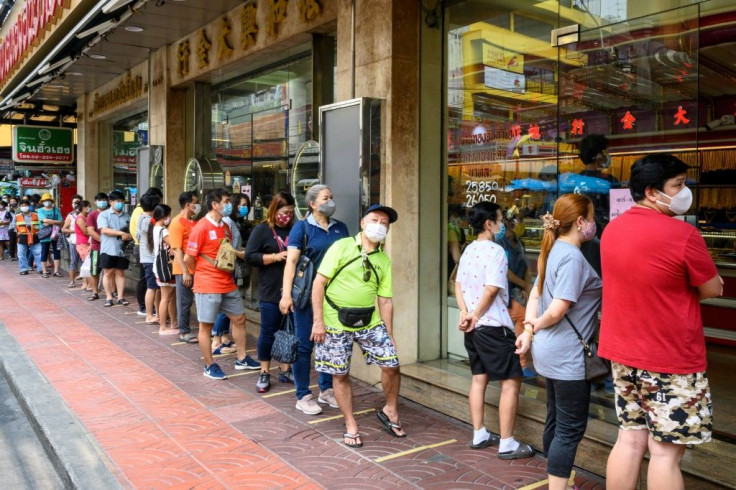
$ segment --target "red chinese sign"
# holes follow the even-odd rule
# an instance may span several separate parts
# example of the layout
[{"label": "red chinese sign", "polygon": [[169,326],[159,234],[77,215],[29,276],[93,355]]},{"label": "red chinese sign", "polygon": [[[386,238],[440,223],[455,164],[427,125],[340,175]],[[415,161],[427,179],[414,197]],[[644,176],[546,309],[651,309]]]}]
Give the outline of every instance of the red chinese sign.
[{"label": "red chinese sign", "polygon": [[678,125],[681,123],[686,124],[684,125],[689,124],[690,120],[690,119],[686,118],[687,111],[684,110],[682,106],[678,106],[678,110],[674,117],[675,119],[674,125]]},{"label": "red chinese sign", "polygon": [[517,124],[518,125],[513,125],[511,128],[511,134],[512,138],[517,138],[521,136],[521,126]]},{"label": "red chinese sign", "polygon": [[574,119],[572,122],[572,128],[571,133],[577,135],[582,135],[583,133],[583,129],[585,124],[583,119],[582,118],[580,119]]},{"label": "red chinese sign", "polygon": [[635,116],[632,115],[630,111],[626,111],[625,115],[624,116],[621,120],[623,124],[623,129],[633,129],[636,120]]},{"label": "red chinese sign", "polygon": [[531,139],[538,140],[541,138],[539,127],[537,124],[532,124],[534,125],[530,125],[528,133]]}]

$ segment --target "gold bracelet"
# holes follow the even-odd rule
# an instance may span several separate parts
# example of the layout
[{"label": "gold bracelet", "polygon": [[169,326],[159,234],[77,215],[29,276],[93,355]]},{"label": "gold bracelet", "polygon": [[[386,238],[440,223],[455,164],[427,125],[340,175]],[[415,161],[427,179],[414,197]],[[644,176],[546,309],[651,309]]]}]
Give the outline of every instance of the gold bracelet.
[{"label": "gold bracelet", "polygon": [[272,255],[272,263],[275,263],[276,261],[276,254],[274,253],[270,254]]},{"label": "gold bracelet", "polygon": [[530,341],[533,342],[534,338],[534,334],[533,329],[531,326],[527,325],[524,326],[524,331],[530,333]]}]

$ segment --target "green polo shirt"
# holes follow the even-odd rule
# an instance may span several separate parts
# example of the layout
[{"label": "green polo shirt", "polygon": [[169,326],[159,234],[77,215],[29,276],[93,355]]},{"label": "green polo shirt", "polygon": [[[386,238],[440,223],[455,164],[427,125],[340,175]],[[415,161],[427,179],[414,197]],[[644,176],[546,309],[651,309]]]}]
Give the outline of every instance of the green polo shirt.
[{"label": "green polo shirt", "polygon": [[[340,307],[369,307],[375,305],[376,296],[392,298],[392,287],[391,264],[390,259],[380,247],[368,255],[368,259],[378,275],[378,284],[373,272],[369,281],[364,281],[364,275],[363,260],[359,258],[351,263],[340,272],[333,282],[331,279],[340,268],[354,258],[360,257],[362,240],[360,232],[354,237],[343,238],[334,243],[326,252],[319,268],[318,273],[330,279],[327,294],[334,303]],[[324,321],[327,326],[348,331],[357,331],[372,327],[382,322],[378,308],[374,312],[369,325],[357,328],[346,327],[339,322],[337,311],[330,306],[325,299],[323,303]]]}]

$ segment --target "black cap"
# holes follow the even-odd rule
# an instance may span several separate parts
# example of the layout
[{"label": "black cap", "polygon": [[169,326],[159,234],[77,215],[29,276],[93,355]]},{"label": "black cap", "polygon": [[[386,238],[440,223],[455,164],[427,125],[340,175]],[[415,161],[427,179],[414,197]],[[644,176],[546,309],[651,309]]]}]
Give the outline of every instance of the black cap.
[{"label": "black cap", "polygon": [[373,204],[364,211],[362,217],[364,217],[368,214],[375,211],[379,211],[385,213],[389,218],[389,223],[393,223],[397,221],[398,217],[397,212],[393,208],[379,204]]}]

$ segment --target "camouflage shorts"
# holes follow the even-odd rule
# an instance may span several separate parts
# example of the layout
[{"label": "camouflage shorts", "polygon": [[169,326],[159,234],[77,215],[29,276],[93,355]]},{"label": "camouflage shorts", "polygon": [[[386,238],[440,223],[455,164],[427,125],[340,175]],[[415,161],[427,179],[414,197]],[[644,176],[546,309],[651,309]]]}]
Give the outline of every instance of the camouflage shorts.
[{"label": "camouflage shorts", "polygon": [[396,350],[393,344],[384,324],[378,324],[376,326],[352,332],[326,326],[326,337],[323,343],[316,344],[315,353],[315,371],[331,374],[345,374],[349,371],[354,342],[358,344],[363,354],[366,364],[376,364],[382,367],[398,367],[399,363]]},{"label": "camouflage shorts", "polygon": [[662,374],[630,367],[613,362],[612,367],[616,398],[616,410],[620,428],[624,430],[648,429],[652,438],[658,441],[677,444],[697,444],[710,441],[712,429],[712,407],[708,379],[705,372],[689,374]]}]

